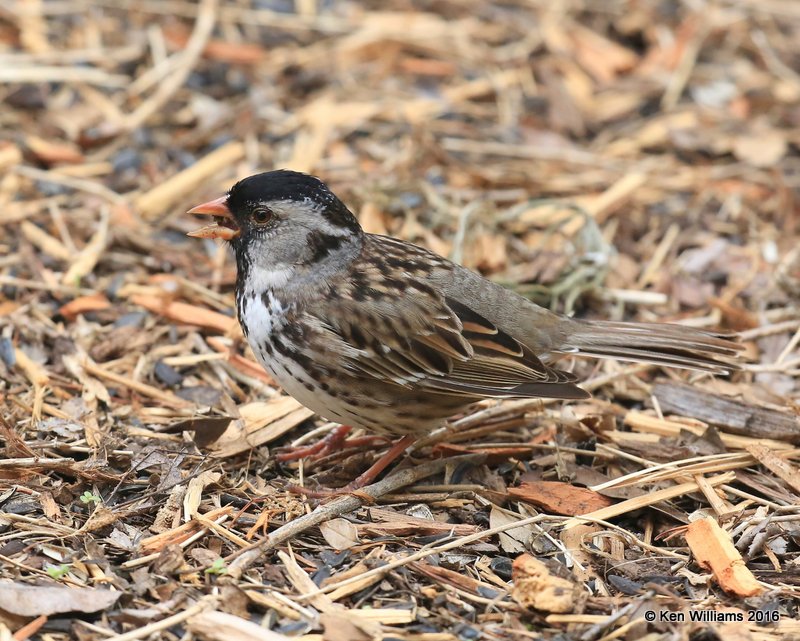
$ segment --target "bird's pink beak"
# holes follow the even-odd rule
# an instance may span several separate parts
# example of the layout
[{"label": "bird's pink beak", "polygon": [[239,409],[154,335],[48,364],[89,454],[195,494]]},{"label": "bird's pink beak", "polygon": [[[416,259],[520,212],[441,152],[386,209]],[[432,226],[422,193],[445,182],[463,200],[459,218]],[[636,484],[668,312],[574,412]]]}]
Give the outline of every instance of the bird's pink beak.
[{"label": "bird's pink beak", "polygon": [[209,215],[214,217],[214,223],[203,227],[188,233],[188,236],[196,238],[218,238],[229,241],[239,236],[241,232],[241,230],[235,221],[227,205],[227,195],[194,207],[187,212],[188,214]]}]

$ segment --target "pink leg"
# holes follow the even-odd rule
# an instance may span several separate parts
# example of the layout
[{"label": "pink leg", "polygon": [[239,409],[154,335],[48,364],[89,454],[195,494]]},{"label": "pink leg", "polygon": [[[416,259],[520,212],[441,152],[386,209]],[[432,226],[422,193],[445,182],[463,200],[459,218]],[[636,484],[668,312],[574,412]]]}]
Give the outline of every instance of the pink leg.
[{"label": "pink leg", "polygon": [[340,489],[329,489],[325,488],[317,490],[292,485],[288,486],[289,491],[306,495],[314,498],[331,497],[358,491],[365,486],[370,484],[393,462],[397,459],[418,439],[414,436],[408,435],[399,440],[377,461],[367,470],[346,486]]},{"label": "pink leg", "polygon": [[417,439],[414,436],[408,435],[403,437],[399,440],[377,461],[372,466],[344,488],[348,491],[358,490],[372,483],[388,466],[402,455]]},{"label": "pink leg", "polygon": [[294,448],[276,455],[276,459],[281,462],[288,462],[311,457],[318,459],[345,449],[370,445],[378,445],[386,443],[387,438],[379,436],[367,436],[351,439],[345,438],[352,430],[351,426],[341,425],[335,428],[326,436],[312,445]]}]

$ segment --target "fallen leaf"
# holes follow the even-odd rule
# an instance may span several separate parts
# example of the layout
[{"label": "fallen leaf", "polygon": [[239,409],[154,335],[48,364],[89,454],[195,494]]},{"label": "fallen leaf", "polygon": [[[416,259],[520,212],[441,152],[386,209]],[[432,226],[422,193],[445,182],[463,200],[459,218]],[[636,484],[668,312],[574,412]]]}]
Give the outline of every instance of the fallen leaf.
[{"label": "fallen leaf", "polygon": [[0,602],[4,610],[13,614],[24,616],[32,616],[49,615],[70,612],[79,612],[90,613],[99,611],[109,607],[117,601],[123,593],[91,588],[72,588],[56,586],[40,586],[0,581]]},{"label": "fallen leaf", "polygon": [[522,482],[518,488],[509,488],[508,492],[509,496],[538,506],[550,513],[571,516],[583,515],[609,506],[613,504],[612,500],[590,489],[573,486],[567,483],[552,481],[537,481],[535,482]]},{"label": "fallen leaf", "polygon": [[[499,533],[499,539],[501,548],[507,553],[517,553],[525,551],[525,545],[530,539],[533,533],[529,526],[521,526]],[[519,520],[496,506],[492,505],[490,516],[489,528],[494,528],[510,524]]]},{"label": "fallen leaf", "polygon": [[359,544],[360,542],[356,525],[343,518],[335,518],[320,524],[319,529],[327,543],[336,550],[345,550]]},{"label": "fallen leaf", "polygon": [[193,440],[198,447],[205,448],[217,441],[227,428],[231,421],[236,420],[232,417],[220,416],[202,416],[187,419],[166,426],[158,431],[164,433],[180,433],[184,431],[193,431],[194,435]]},{"label": "fallen leaf", "polygon": [[307,409],[290,396],[276,396],[267,401],[255,401],[239,407],[241,420],[231,421],[225,431],[209,449],[217,456],[222,458],[236,455],[275,440],[313,415],[312,411]]}]

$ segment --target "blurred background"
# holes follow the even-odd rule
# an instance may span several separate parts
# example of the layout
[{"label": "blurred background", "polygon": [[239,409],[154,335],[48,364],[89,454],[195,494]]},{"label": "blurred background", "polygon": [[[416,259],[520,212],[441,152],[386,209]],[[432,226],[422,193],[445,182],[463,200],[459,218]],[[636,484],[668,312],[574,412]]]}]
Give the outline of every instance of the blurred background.
[{"label": "blurred background", "polygon": [[[216,261],[213,288],[230,285],[233,268],[213,248],[181,237],[194,224],[181,212],[253,172],[283,167],[319,174],[356,211],[367,230],[409,238],[519,289],[542,303],[568,312],[601,299],[616,306],[599,313],[619,316],[626,304],[641,315],[717,310],[735,325],[757,322],[749,317],[798,293],[795,241],[800,139],[800,5],[782,0],[674,1],[411,2],[150,0],[142,2],[21,0],[0,5],[1,207],[3,274],[39,280],[60,279],[99,225],[108,227],[99,266],[68,274],[92,282],[112,273],[129,282],[154,271],[184,270],[195,276],[204,251]],[[60,244],[41,255],[43,230]]]},{"label": "blurred background", "polygon": [[[579,405],[515,402],[465,417],[469,429],[448,437],[522,445],[469,472],[459,495],[403,495],[400,503],[419,502],[414,513],[443,528],[425,534],[450,537],[457,523],[470,532],[533,513],[519,478],[586,485],[647,468],[652,462],[700,461],[709,466],[674,472],[674,481],[736,467],[718,496],[710,485],[684,487],[684,495],[658,510],[625,514],[618,522],[653,545],[675,546],[657,535],[688,521],[694,510],[738,515],[753,527],[740,537],[758,577],[782,583],[786,591],[798,564],[796,527],[763,511],[798,505],[796,469],[758,452],[778,473],[763,473],[749,446],[767,433],[774,449],[795,443],[800,398],[800,4],[796,0],[0,0],[0,441],[4,575],[39,582],[46,570],[52,580],[112,584],[127,592],[121,605],[90,632],[79,619],[55,616],[52,629],[81,631],[79,638],[101,638],[183,607],[180,595],[215,588],[214,579],[201,570],[266,528],[289,522],[309,506],[283,490],[298,468],[278,465],[268,448],[297,442],[331,428],[281,392],[248,351],[233,317],[235,266],[226,246],[185,237],[199,223],[184,212],[223,193],[238,178],[279,167],[318,174],[352,208],[367,231],[404,237],[477,270],[553,309],[585,317],[677,321],[742,331],[749,364],[731,378],[670,384],[696,401],[669,404],[642,366],[583,362],[574,365],[596,397]],[[440,558],[451,569],[417,565],[335,598],[361,609],[400,606],[388,624],[410,625],[410,637],[393,628],[386,638],[435,639],[534,638],[505,592],[514,555],[527,548],[555,559],[554,538],[530,529]],[[646,582],[664,576],[657,592],[707,607],[712,589],[707,573],[674,577],[676,553],[655,554],[642,566],[622,559],[641,559],[657,547],[632,549],[636,537],[566,541],[576,561],[576,620],[588,638],[645,638],[643,628],[629,629],[613,612]],[[305,571],[315,567],[314,579],[354,574],[435,538],[419,538],[420,517],[400,536],[358,530],[368,544],[334,556],[343,539],[316,529],[293,541],[305,583],[295,591],[274,556],[249,576],[284,592],[270,602],[265,595],[250,604],[266,626],[292,633],[315,629],[299,596],[295,610],[285,608],[286,595],[307,592]],[[242,510],[225,539],[211,532],[184,553],[174,544],[200,503],[206,516]],[[353,480],[372,452],[349,455],[301,469],[322,473],[320,484]],[[742,435],[733,467],[714,467],[734,447],[698,419]],[[248,618],[240,593],[223,592],[225,609]],[[548,638],[567,639],[566,623],[549,623]],[[626,583],[603,583],[615,559]],[[379,638],[338,631],[338,622],[325,639]],[[689,417],[684,423],[661,421],[661,409]],[[768,533],[781,544],[760,557]],[[185,485],[197,482],[182,516]]]},{"label": "blurred background", "polygon": [[[690,321],[742,330],[794,319],[800,287],[800,252],[796,237],[800,172],[800,4],[775,0],[547,2],[365,2],[178,0],[136,2],[21,0],[0,5],[0,226],[0,311],[8,320],[2,336],[7,354],[20,347],[40,363],[53,363],[52,320],[67,322],[67,333],[95,358],[108,360],[145,326],[167,332],[173,344],[182,334],[159,324],[164,318],[228,331],[227,321],[195,319],[203,308],[231,316],[235,267],[226,247],[184,236],[198,224],[183,212],[252,173],[282,167],[318,174],[352,208],[367,231],[400,236],[454,259],[553,309],[584,316]],[[771,364],[783,351],[790,334],[769,331],[752,358]],[[154,371],[155,357],[140,357],[132,364],[134,377],[171,385],[183,378]],[[755,375],[781,393],[796,395],[794,375],[768,367]],[[163,301],[187,303],[190,310],[166,314]],[[93,321],[79,330],[69,324],[77,319]]]},{"label": "blurred background", "polygon": [[[52,339],[29,319],[67,321],[67,333],[95,357],[108,361],[142,327],[159,328],[165,299],[193,306],[174,321],[228,329],[224,322],[196,320],[197,310],[210,309],[230,317],[235,267],[226,247],[185,237],[198,224],[183,212],[249,174],[280,167],[319,174],[354,211],[367,231],[400,236],[454,259],[553,309],[584,316],[691,321],[743,330],[794,318],[800,287],[800,253],[796,236],[800,176],[800,4],[775,0],[547,2],[412,2],[161,0],[138,2],[21,0],[0,5],[0,284],[5,352],[20,346],[41,363],[54,363]],[[756,359],[771,364],[782,351],[790,334],[765,337]],[[756,375],[782,393],[795,394],[795,378],[773,369]],[[137,359],[133,376],[161,383],[151,357]],[[77,318],[95,322],[78,330],[69,324]],[[110,337],[110,346],[97,348],[98,337]]]}]

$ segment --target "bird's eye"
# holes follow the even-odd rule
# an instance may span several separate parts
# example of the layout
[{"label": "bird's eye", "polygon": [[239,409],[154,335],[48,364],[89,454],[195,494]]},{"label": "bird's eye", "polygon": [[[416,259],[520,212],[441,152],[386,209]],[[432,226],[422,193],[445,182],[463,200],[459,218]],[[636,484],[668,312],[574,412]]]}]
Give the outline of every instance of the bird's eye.
[{"label": "bird's eye", "polygon": [[259,207],[254,209],[252,213],[252,218],[254,222],[261,225],[265,224],[271,220],[272,216],[272,212],[268,209],[264,207]]}]

